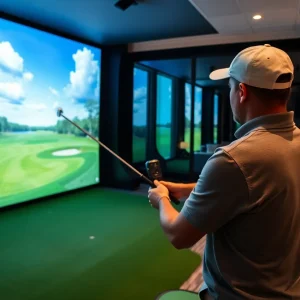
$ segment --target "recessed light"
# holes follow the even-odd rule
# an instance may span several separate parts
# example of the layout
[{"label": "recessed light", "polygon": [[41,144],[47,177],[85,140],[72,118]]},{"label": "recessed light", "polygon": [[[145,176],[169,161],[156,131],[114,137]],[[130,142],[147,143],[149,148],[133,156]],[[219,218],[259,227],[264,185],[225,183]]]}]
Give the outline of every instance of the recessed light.
[{"label": "recessed light", "polygon": [[259,20],[263,17],[260,15],[254,15],[253,18],[255,20]]}]

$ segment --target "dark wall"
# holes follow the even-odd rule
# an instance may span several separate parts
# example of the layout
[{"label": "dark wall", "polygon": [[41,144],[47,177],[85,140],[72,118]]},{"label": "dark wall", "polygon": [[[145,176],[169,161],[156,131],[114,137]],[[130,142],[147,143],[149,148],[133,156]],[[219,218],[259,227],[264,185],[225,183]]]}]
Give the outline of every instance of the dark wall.
[{"label": "dark wall", "polygon": [[205,87],[207,88],[203,88],[202,97],[203,98],[202,103],[202,129],[201,144],[203,145],[208,144],[212,144],[213,142],[213,106],[214,100],[213,102],[214,94],[214,88],[209,88]]},{"label": "dark wall", "polygon": [[[124,46],[117,46],[109,48],[103,49],[102,55],[101,84],[101,98],[100,121],[100,141],[127,162],[131,164],[132,156],[132,112],[133,90],[133,64],[127,53],[127,48]],[[138,187],[139,177],[131,170],[105,149],[101,146],[100,151],[100,179],[101,185],[119,188],[131,189]]]}]

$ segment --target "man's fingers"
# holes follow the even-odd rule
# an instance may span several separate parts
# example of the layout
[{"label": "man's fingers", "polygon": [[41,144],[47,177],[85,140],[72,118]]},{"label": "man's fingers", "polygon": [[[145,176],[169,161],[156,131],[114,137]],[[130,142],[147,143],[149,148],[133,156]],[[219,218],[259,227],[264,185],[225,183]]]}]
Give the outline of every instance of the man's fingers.
[{"label": "man's fingers", "polygon": [[167,187],[168,188],[170,188],[172,186],[172,182],[160,181],[160,185],[161,184]]},{"label": "man's fingers", "polygon": [[154,184],[157,186],[161,185],[159,184],[161,183],[157,180],[154,180]]},{"label": "man's fingers", "polygon": [[170,183],[165,181],[160,181],[160,183],[164,185],[168,185]]}]

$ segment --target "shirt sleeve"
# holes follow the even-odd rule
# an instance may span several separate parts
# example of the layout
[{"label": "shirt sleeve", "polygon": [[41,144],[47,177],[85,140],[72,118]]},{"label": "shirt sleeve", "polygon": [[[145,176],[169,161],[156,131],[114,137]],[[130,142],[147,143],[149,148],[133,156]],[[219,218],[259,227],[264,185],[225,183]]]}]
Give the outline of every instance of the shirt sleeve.
[{"label": "shirt sleeve", "polygon": [[199,177],[195,187],[186,201],[181,211],[185,218],[194,226],[204,233],[211,233],[216,231],[232,219],[237,215],[245,211],[249,196],[248,186],[245,177],[237,164],[229,154],[219,147],[207,162],[204,167]]}]

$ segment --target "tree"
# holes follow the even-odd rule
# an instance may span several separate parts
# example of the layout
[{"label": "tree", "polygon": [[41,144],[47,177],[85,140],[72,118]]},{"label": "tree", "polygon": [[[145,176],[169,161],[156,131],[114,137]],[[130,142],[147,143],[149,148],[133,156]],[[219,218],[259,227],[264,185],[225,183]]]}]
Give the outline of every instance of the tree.
[{"label": "tree", "polygon": [[[85,134],[80,130],[76,127],[74,126],[72,126],[72,131],[70,132],[77,136],[84,136]],[[73,118],[73,122],[77,124],[81,127],[83,127],[83,123],[78,117],[74,117],[76,118]]]},{"label": "tree", "polygon": [[[88,113],[89,125],[89,133],[92,134],[93,134],[93,129],[94,127],[98,127],[99,117],[99,105],[97,101],[95,100],[90,99],[88,100],[87,100],[84,106]],[[94,125],[92,124],[97,123]]]},{"label": "tree", "polygon": [[0,132],[5,132],[9,130],[9,126],[10,127],[6,117],[0,117]]},{"label": "tree", "polygon": [[190,119],[185,116],[185,125],[186,129],[188,126],[189,128],[191,124]]},{"label": "tree", "polygon": [[141,138],[145,138],[147,133],[146,126],[134,126],[133,129],[133,134],[138,137]]}]

